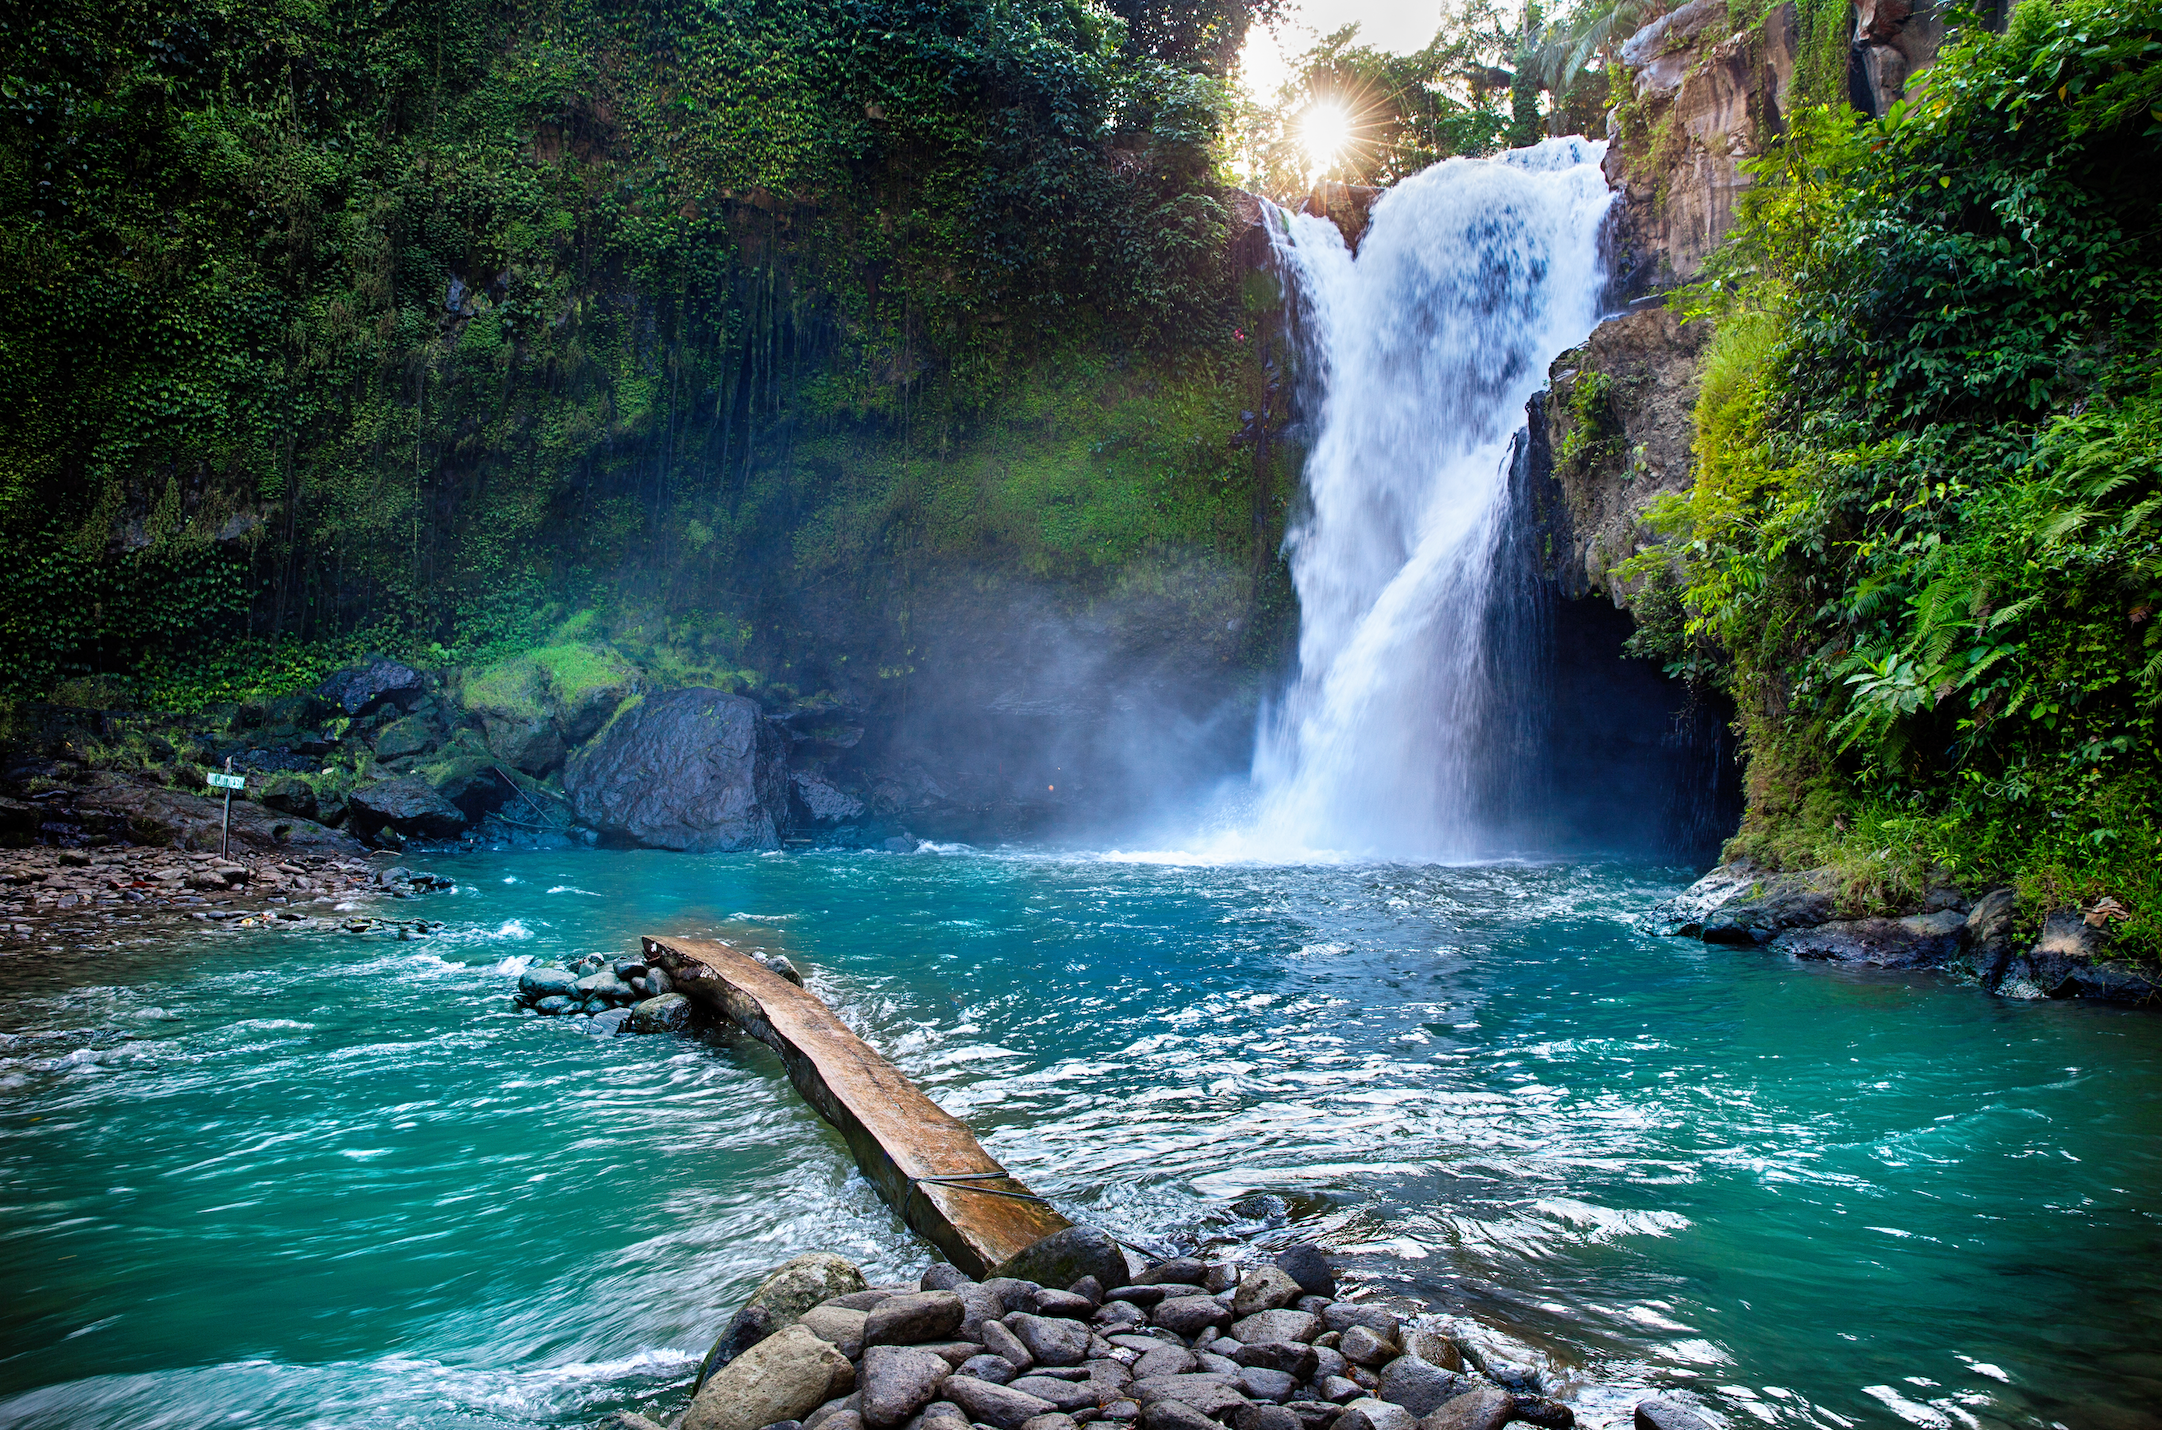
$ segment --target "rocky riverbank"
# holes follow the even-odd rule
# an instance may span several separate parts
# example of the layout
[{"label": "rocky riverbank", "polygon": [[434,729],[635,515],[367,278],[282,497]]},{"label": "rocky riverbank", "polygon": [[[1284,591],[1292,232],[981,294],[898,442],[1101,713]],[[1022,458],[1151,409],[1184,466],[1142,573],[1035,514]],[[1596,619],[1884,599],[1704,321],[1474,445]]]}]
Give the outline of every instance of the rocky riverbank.
[{"label": "rocky riverbank", "polygon": [[[930,1265],[914,1285],[872,1287],[846,1259],[821,1252],[798,1257],[771,1273],[729,1321],[706,1358],[688,1407],[668,1421],[667,1430],[1075,1430],[1087,1424],[1178,1430],[1496,1430],[1513,1423],[1569,1430],[1576,1414],[1546,1387],[1537,1368],[1498,1359],[1443,1330],[1440,1316],[1343,1286],[1322,1251],[1304,1244],[1246,1265],[1181,1256],[1142,1265],[1093,1228],[1073,1228],[1031,1246],[979,1284],[943,1262]],[[1705,1421],[1682,1403],[1653,1398],[1635,1407],[1636,1430],[1710,1430]],[[618,1430],[664,1430],[648,1416],[622,1412]]]},{"label": "rocky riverbank", "polygon": [[167,847],[107,846],[89,849],[34,847],[0,851],[0,946],[37,946],[60,938],[77,945],[187,920],[236,927],[336,927],[355,932],[393,930],[404,936],[441,926],[426,919],[386,916],[375,911],[380,900],[401,900],[453,886],[448,879],[346,855],[293,852],[279,854],[237,853],[231,857]]},{"label": "rocky riverbank", "polygon": [[1648,922],[1655,932],[1724,945],[1762,948],[1802,960],[1937,971],[1972,983],[1998,996],[2021,999],[2082,998],[2142,1005],[2162,1003],[2162,977],[2152,967],[2127,960],[2113,944],[2110,927],[2125,914],[2113,899],[2100,899],[2090,906],[2040,910],[2022,907],[2015,890],[2003,887],[1975,895],[1950,887],[1934,889],[1910,907],[1863,907],[1842,896],[1835,870],[1768,871],[1745,859],[1721,866],[1652,911]]}]

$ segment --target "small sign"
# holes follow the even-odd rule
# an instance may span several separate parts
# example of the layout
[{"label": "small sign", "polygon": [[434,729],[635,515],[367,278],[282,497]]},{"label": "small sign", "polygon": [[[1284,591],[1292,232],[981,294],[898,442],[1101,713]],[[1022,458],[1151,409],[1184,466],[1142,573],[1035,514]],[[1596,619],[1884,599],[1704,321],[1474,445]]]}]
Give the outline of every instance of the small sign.
[{"label": "small sign", "polygon": [[205,776],[210,787],[237,790],[244,790],[246,786],[246,777],[241,775],[210,772]]}]

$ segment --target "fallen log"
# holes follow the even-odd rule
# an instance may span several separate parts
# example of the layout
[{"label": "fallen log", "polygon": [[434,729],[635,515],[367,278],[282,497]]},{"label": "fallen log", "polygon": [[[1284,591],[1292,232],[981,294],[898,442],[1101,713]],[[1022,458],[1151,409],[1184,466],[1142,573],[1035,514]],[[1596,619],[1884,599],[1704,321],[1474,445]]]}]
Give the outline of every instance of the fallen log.
[{"label": "fallen log", "polygon": [[796,1089],[843,1135],[863,1172],[907,1224],[936,1245],[959,1270],[977,1280],[1040,1240],[1073,1224],[1027,1189],[983,1149],[966,1126],[931,1102],[915,1085],[842,1024],[824,1002],[748,956],[715,941],[646,937],[642,940],[646,958],[665,969],[678,991],[720,1014],[779,1054]]}]

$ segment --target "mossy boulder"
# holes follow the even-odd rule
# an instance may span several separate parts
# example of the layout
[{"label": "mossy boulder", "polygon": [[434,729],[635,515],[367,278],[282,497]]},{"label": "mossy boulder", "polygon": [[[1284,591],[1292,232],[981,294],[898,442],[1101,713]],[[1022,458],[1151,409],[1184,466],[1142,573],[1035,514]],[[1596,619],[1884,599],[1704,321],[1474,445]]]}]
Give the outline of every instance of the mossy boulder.
[{"label": "mossy boulder", "polygon": [[540,775],[560,764],[565,749],[592,738],[640,686],[640,671],[611,646],[585,642],[567,642],[536,649],[509,660],[463,672],[455,687],[461,705],[480,718],[491,748],[504,760],[531,774]]}]

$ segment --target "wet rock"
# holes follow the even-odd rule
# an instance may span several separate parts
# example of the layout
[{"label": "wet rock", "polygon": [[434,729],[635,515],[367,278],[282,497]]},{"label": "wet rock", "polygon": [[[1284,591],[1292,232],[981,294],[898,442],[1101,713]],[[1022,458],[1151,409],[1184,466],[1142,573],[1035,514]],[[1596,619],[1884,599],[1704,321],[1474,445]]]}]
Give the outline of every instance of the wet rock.
[{"label": "wet rock", "polygon": [[1097,1302],[1070,1292],[1049,1289],[1038,1291],[1034,1299],[1033,1309],[1036,1314],[1049,1317],[1085,1321],[1091,1318],[1097,1309]]},{"label": "wet rock", "polygon": [[1502,1430],[1516,1414],[1516,1399],[1504,1391],[1483,1386],[1452,1397],[1419,1423],[1419,1430]]},{"label": "wet rock", "polygon": [[812,771],[799,770],[792,773],[791,780],[802,814],[811,822],[826,824],[839,824],[861,817],[867,808],[862,800],[842,790],[825,777]]},{"label": "wet rock", "polygon": [[895,1430],[935,1398],[952,1371],[945,1359],[922,1349],[876,1344],[863,1350],[859,1387],[861,1416],[869,1430]]},{"label": "wet rock", "polygon": [[[1305,1420],[1296,1412],[1281,1404],[1257,1403],[1249,1406],[1239,1407],[1232,1412],[1231,1423],[1234,1430],[1305,1430]],[[1336,1408],[1330,1407],[1330,1420],[1334,1418]]]},{"label": "wet rock", "polygon": [[1196,1258],[1178,1256],[1145,1269],[1135,1280],[1136,1284],[1144,1286],[1159,1285],[1181,1285],[1202,1286],[1207,1278],[1208,1267]]},{"label": "wet rock", "polygon": [[1425,1416],[1472,1387],[1466,1377],[1433,1365],[1415,1356],[1404,1355],[1390,1362],[1379,1374],[1375,1392],[1383,1399],[1405,1407],[1416,1416]]},{"label": "wet rock", "polygon": [[1310,1313],[1285,1309],[1258,1312],[1235,1322],[1230,1328],[1232,1338],[1243,1343],[1271,1342],[1311,1342],[1322,1331],[1322,1323]]},{"label": "wet rock", "polygon": [[319,686],[316,694],[350,718],[368,714],[389,702],[408,709],[425,695],[427,682],[420,672],[402,663],[385,659],[375,659],[332,675]]},{"label": "wet rock", "polygon": [[440,732],[434,721],[424,716],[414,715],[397,720],[382,728],[374,739],[374,751],[379,759],[387,761],[425,753],[436,748],[440,742]]},{"label": "wet rock", "polygon": [[521,994],[533,1000],[553,995],[569,994],[577,982],[577,975],[566,969],[533,967],[521,974],[518,985]]},{"label": "wet rock", "polygon": [[957,1368],[956,1373],[1000,1385],[1008,1385],[1022,1373],[1022,1369],[1003,1356],[991,1353],[970,1357]]},{"label": "wet rock", "polygon": [[1802,959],[1857,963],[1896,968],[1936,967],[1953,961],[1962,951],[1966,936],[1966,917],[1955,910],[1896,919],[1870,919],[1823,923],[1815,927],[1783,931],[1770,941],[1773,949]]},{"label": "wet rock", "polygon": [[404,837],[443,838],[454,836],[467,826],[467,816],[423,780],[408,775],[356,789],[349,797],[349,816],[357,832],[372,840],[387,830]]},{"label": "wet rock", "polygon": [[1206,1416],[1217,1417],[1248,1401],[1246,1396],[1233,1385],[1229,1376],[1209,1373],[1194,1373],[1182,1375],[1136,1379],[1132,1389],[1145,1410],[1162,1400],[1178,1402]]},{"label": "wet rock", "polygon": [[1098,1394],[1089,1382],[1074,1382],[1038,1374],[1021,1376],[1010,1383],[1010,1389],[1044,1400],[1062,1412],[1096,1408]]},{"label": "wet rock", "polygon": [[1364,1388],[1345,1375],[1324,1376],[1315,1386],[1325,1400],[1341,1405],[1359,1397],[1364,1394]]},{"label": "wet rock", "polygon": [[1161,1344],[1143,1354],[1133,1367],[1133,1374],[1136,1379],[1156,1378],[1189,1373],[1197,1369],[1198,1365],[1194,1352],[1182,1346]]},{"label": "wet rock", "polygon": [[559,1016],[568,1014],[579,1006],[573,999],[563,995],[551,995],[537,1000],[534,1006],[536,1012],[546,1016]]},{"label": "wet rock", "polygon": [[1079,1430],[1078,1422],[1070,1415],[1060,1412],[1055,1412],[1050,1414],[1033,1417],[1023,1423],[1021,1430]]},{"label": "wet rock", "polygon": [[1338,1349],[1345,1359],[1352,1363],[1374,1368],[1383,1366],[1400,1354],[1399,1348],[1368,1326],[1353,1326],[1343,1333]]},{"label": "wet rock", "polygon": [[1144,1407],[1139,1416],[1140,1430],[1221,1430],[1219,1423],[1196,1409],[1175,1400],[1159,1400]]},{"label": "wet rock", "polygon": [[1634,1430],[1714,1430],[1709,1422],[1682,1404],[1668,1399],[1654,1398],[1639,1402],[1635,1407],[1633,1420]]},{"label": "wet rock", "polygon": [[790,827],[784,737],[764,719],[754,701],[710,689],[694,688],[654,697],[618,719],[600,739],[571,758],[564,771],[564,786],[578,820],[588,826],[653,847],[698,851],[777,848]]},{"label": "wet rock", "polygon": [[314,788],[306,781],[292,774],[284,774],[271,779],[265,786],[259,801],[265,808],[311,820],[315,819],[318,813],[318,801]]},{"label": "wet rock", "polygon": [[596,1013],[584,1030],[595,1036],[616,1036],[625,1033],[631,1017],[630,1009],[616,1008]]},{"label": "wet rock", "polygon": [[1086,1357],[1088,1349],[1088,1333],[1086,1327],[1072,1320],[1043,1317],[1025,1313],[1015,1313],[1006,1317],[1006,1323],[1039,1365],[1054,1366],[1071,1366],[1080,1364]]},{"label": "wet rock", "polygon": [[1124,1300],[1112,1300],[1105,1303],[1089,1317],[1092,1324],[1105,1334],[1109,1334],[1116,1330],[1146,1323],[1146,1314],[1139,1306]]},{"label": "wet rock", "polygon": [[1034,1354],[1008,1326],[998,1321],[985,1321],[980,1328],[980,1335],[986,1350],[1004,1359],[1021,1371],[1031,1369],[1035,1364]]},{"label": "wet rock", "polygon": [[901,1294],[887,1299],[871,1310],[865,1326],[865,1345],[910,1345],[948,1339],[960,1328],[964,1314],[963,1302],[953,1291],[932,1291]]},{"label": "wet rock", "polygon": [[1373,1397],[1361,1397],[1346,1404],[1341,1415],[1333,1422],[1332,1430],[1422,1430],[1419,1419],[1406,1408]]},{"label": "wet rock", "polygon": [[553,721],[545,717],[521,719],[484,715],[482,721],[485,743],[491,754],[507,766],[534,777],[545,776],[563,762],[566,750],[563,738]]},{"label": "wet rock", "polygon": [[1091,1276],[1103,1287],[1123,1285],[1129,1277],[1123,1251],[1101,1229],[1085,1226],[1072,1226],[1038,1240],[993,1271],[992,1276],[1033,1281],[1040,1286],[1065,1287]]},{"label": "wet rock", "polygon": [[1271,1265],[1248,1269],[1240,1279],[1232,1304],[1234,1315],[1243,1318],[1261,1311],[1286,1307],[1304,1293],[1299,1283],[1277,1267]]},{"label": "wet rock", "polygon": [[645,1034],[680,1032],[691,1027],[695,1011],[693,1005],[684,994],[668,993],[636,1003],[631,1010],[631,1025],[634,1032]]},{"label": "wet rock", "polygon": [[1244,1394],[1253,1399],[1280,1403],[1289,1399],[1296,1388],[1297,1378],[1290,1373],[1262,1366],[1251,1366],[1239,1371],[1236,1384]]},{"label": "wet rock", "polygon": [[834,1345],[853,1360],[864,1357],[866,1312],[842,1307],[829,1301],[806,1311],[798,1322],[814,1334]]},{"label": "wet rock", "polygon": [[1320,1249],[1306,1242],[1288,1248],[1275,1256],[1274,1265],[1295,1281],[1305,1294],[1327,1298],[1335,1297],[1337,1287],[1333,1269]]},{"label": "wet rock", "polygon": [[1293,1342],[1265,1341],[1242,1344],[1229,1358],[1241,1367],[1262,1368],[1283,1372],[1300,1381],[1313,1379],[1320,1365],[1320,1354],[1312,1346]]},{"label": "wet rock", "polygon": [[919,1289],[923,1291],[944,1290],[953,1290],[963,1285],[974,1285],[973,1279],[949,1263],[934,1262],[925,1269],[919,1281]]},{"label": "wet rock", "polygon": [[577,994],[588,999],[597,997],[612,1002],[629,1001],[632,995],[629,986],[615,976],[613,971],[603,971],[578,978],[573,987]]},{"label": "wet rock", "polygon": [[1347,1331],[1354,1325],[1365,1325],[1375,1330],[1392,1342],[1397,1341],[1400,1333],[1400,1318],[1390,1311],[1377,1307],[1361,1306],[1351,1302],[1339,1301],[1331,1304],[1321,1315],[1322,1322],[1328,1331],[1341,1333]]},{"label": "wet rock", "polygon": [[1232,1319],[1231,1309],[1222,1302],[1207,1296],[1188,1296],[1168,1300],[1158,1305],[1151,1314],[1152,1323],[1190,1340],[1204,1330],[1228,1326]]},{"label": "wet rock", "polygon": [[1455,1342],[1440,1331],[1424,1328],[1411,1330],[1404,1334],[1402,1343],[1406,1351],[1444,1369],[1458,1371],[1463,1370],[1463,1359]]},{"label": "wet rock", "polygon": [[793,1323],[760,1340],[708,1377],[695,1395],[681,1430],[758,1430],[777,1421],[803,1418],[837,1392],[846,1392],[854,1385],[855,1369],[837,1349]]},{"label": "wet rock", "polygon": [[1576,1423],[1574,1412],[1568,1405],[1550,1398],[1536,1395],[1517,1394],[1512,1397],[1514,1404],[1513,1419],[1541,1427],[1545,1430],[1572,1430]]},{"label": "wet rock", "polygon": [[1046,1401],[1007,1386],[956,1375],[945,1381],[944,1395],[967,1414],[971,1421],[989,1425],[996,1430],[1019,1430],[1023,1423],[1032,1417],[1054,1412],[1057,1408]]},{"label": "wet rock", "polygon": [[701,1387],[714,1373],[754,1346],[800,1319],[807,1311],[827,1300],[866,1289],[861,1273],[850,1262],[829,1253],[807,1253],[782,1264],[763,1281],[731,1319],[706,1356],[696,1383]]},{"label": "wet rock", "polygon": [[1176,1293],[1180,1292],[1182,1287],[1137,1283],[1123,1287],[1113,1288],[1106,1293],[1107,1300],[1123,1301],[1145,1309],[1152,1307]]}]

